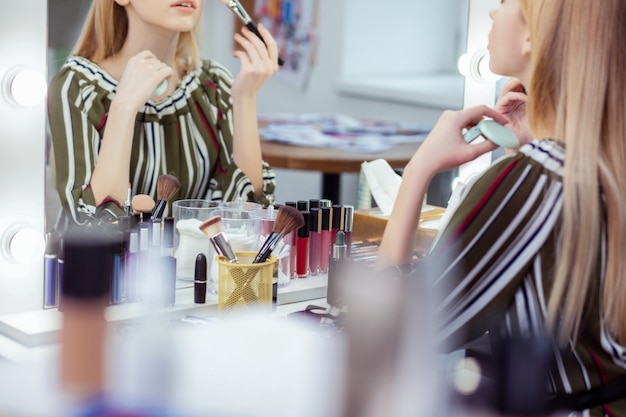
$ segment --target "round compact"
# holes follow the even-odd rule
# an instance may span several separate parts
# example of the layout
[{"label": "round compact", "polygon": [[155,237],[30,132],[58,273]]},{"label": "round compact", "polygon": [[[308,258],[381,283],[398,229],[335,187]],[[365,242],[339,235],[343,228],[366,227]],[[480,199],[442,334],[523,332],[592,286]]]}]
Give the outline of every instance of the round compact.
[{"label": "round compact", "polygon": [[513,131],[493,120],[489,119],[484,119],[464,134],[465,141],[469,143],[481,136],[482,136],[496,144],[505,148],[515,149],[515,148],[519,147],[519,140]]}]

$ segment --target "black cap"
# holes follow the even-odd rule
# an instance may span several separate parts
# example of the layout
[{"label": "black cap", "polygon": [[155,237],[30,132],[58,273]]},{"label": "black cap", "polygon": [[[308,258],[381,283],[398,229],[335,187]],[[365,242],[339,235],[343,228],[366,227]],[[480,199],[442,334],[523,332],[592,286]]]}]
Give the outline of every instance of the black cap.
[{"label": "black cap", "polygon": [[286,200],[285,205],[288,206],[292,207],[297,208],[297,203],[293,201],[287,201]]},{"label": "black cap", "polygon": [[322,230],[330,231],[331,229],[330,218],[331,220],[331,207],[322,207],[321,210],[321,226]]},{"label": "black cap", "polygon": [[315,208],[319,208],[320,206],[320,200],[318,199],[309,199],[309,209]]},{"label": "black cap", "polygon": [[66,233],[63,239],[63,248],[65,265],[63,279],[61,283],[61,291],[64,296],[82,299],[93,299],[107,296],[109,292],[113,265],[113,251],[121,236],[113,236],[107,233],[91,229],[92,230],[73,230]]},{"label": "black cap", "polygon": [[304,211],[300,213],[303,215],[304,219],[304,225],[298,229],[297,230],[297,237],[302,238],[308,238],[309,236],[309,222],[310,212],[308,211]]},{"label": "black cap", "polygon": [[297,209],[300,211],[308,211],[309,209],[309,202],[306,200],[298,200],[297,203]]},{"label": "black cap", "polygon": [[339,205],[340,204],[336,204],[332,206],[332,228],[335,229],[342,230],[343,226],[343,206]]},{"label": "black cap", "polygon": [[320,217],[320,209],[318,208],[311,208],[310,213],[309,220],[308,225],[309,223],[309,231],[312,232],[317,232],[317,233],[321,232],[321,230],[319,226],[321,226]]}]

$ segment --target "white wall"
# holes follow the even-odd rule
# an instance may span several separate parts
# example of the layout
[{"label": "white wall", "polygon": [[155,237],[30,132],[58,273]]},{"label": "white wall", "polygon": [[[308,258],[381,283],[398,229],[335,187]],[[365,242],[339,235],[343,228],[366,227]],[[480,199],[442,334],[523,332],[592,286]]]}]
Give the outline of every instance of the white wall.
[{"label": "white wall", "polygon": [[[335,91],[335,82],[344,74],[342,66],[346,53],[345,46],[349,39],[346,33],[347,21],[354,22],[359,20],[359,16],[353,16],[360,10],[364,10],[360,0],[318,0],[318,42],[315,65],[307,87],[303,92],[277,79],[271,79],[263,88],[258,97],[259,113],[289,112],[293,113],[320,112],[335,112],[357,117],[397,121],[434,122],[442,110],[351,97],[340,95]],[[238,64],[232,57],[232,41],[231,37],[233,21],[231,12],[219,2],[208,2],[206,6],[201,49],[204,56],[209,56],[218,60],[235,72],[238,68]],[[320,196],[320,175],[316,173],[277,170],[278,189],[276,195],[279,202],[287,200],[314,198]],[[357,174],[343,174],[342,179],[342,191],[341,202],[345,204],[356,204]],[[413,53],[402,43],[393,43],[391,55],[408,54]],[[389,16],[377,28],[369,24],[370,31],[385,31],[385,25],[393,27],[397,22],[388,20]],[[449,18],[451,24],[447,27],[453,32],[459,20],[455,12]],[[445,9],[437,6],[435,15],[441,17],[445,16]],[[422,1],[406,0],[407,4],[420,3],[420,7],[431,7]],[[403,9],[393,7],[389,13],[401,16]],[[416,44],[420,42],[434,43],[432,39],[412,39]],[[389,46],[379,41],[376,47],[385,48]],[[351,34],[349,44],[356,44],[355,38]],[[444,4],[449,5],[451,0],[446,0]],[[352,13],[348,17],[348,9]],[[357,3],[361,7],[354,7]]]}]

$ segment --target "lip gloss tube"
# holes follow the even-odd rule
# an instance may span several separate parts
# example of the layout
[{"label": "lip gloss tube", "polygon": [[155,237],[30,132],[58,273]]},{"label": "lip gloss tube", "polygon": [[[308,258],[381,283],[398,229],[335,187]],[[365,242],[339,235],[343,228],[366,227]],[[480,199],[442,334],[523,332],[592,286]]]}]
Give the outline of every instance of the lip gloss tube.
[{"label": "lip gloss tube", "polygon": [[345,243],[347,248],[347,256],[350,257],[352,244],[352,235],[354,212],[354,207],[351,205],[344,205],[344,212],[343,227]]},{"label": "lip gloss tube", "polygon": [[123,300],[123,265],[122,261],[123,241],[124,236],[122,232],[113,232],[114,240],[112,247],[112,270],[110,292],[110,304],[121,304]]},{"label": "lip gloss tube", "polygon": [[320,226],[321,232],[320,255],[320,273],[327,273],[328,269],[331,246],[331,207],[321,207],[321,222]]},{"label": "lip gloss tube", "polygon": [[304,278],[308,276],[309,256],[309,230],[308,223],[310,214],[307,210],[302,213],[305,221],[304,225],[297,230],[296,245],[296,250],[297,254],[296,261],[296,274],[298,278]]},{"label": "lip gloss tube", "polygon": [[[291,245],[290,250],[290,279],[295,279],[297,275],[296,272],[297,254],[296,245],[296,239],[297,231],[295,230],[285,237],[289,236],[288,237],[289,243]],[[297,209],[297,203],[293,201],[286,201],[285,204],[286,205]]]},{"label": "lip gloss tube", "polygon": [[332,226],[331,233],[332,231],[331,241],[331,245],[335,244],[336,240],[337,232],[342,230],[343,224],[344,223],[343,219],[344,213],[343,206],[338,204],[332,205]]},{"label": "lip gloss tube", "polygon": [[311,275],[318,275],[320,268],[321,246],[321,224],[320,220],[321,212],[320,208],[313,208],[310,210],[309,221],[309,269]]}]

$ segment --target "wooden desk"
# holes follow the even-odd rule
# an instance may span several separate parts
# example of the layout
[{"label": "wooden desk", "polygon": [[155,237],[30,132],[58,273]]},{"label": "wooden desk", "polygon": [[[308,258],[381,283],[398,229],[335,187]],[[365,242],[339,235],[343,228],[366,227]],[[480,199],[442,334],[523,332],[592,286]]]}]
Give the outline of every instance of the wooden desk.
[{"label": "wooden desk", "polygon": [[381,158],[386,160],[394,169],[403,168],[418,148],[419,143],[400,144],[381,153],[363,153],[324,148],[294,146],[270,141],[261,140],[261,148],[264,160],[274,167],[287,169],[319,171],[323,174],[322,191],[322,198],[328,198],[334,203],[340,203],[340,174],[346,172],[359,173],[362,162]]}]

